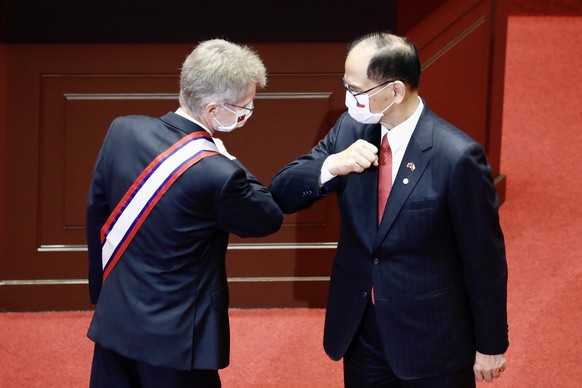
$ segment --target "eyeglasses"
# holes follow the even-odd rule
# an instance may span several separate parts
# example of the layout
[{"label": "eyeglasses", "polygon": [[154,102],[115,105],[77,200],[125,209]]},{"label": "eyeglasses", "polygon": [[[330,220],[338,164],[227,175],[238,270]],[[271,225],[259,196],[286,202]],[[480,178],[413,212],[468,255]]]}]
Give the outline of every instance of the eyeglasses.
[{"label": "eyeglasses", "polygon": [[355,97],[359,96],[360,95],[365,94],[375,89],[393,82],[398,81],[396,80],[389,80],[382,83],[364,91],[360,92],[356,92],[347,84],[345,80],[342,80],[344,88],[349,92]]},{"label": "eyeglasses", "polygon": [[241,106],[225,102],[225,105],[230,105],[228,106],[236,107],[238,108],[247,110],[251,112],[254,110],[254,104],[252,100],[247,106]]},{"label": "eyeglasses", "polygon": [[[396,81],[398,80],[389,80],[382,83],[364,91],[355,93],[351,88],[346,82],[347,81],[343,80],[343,85],[346,90],[353,96],[356,101],[357,106],[359,106],[363,107],[364,105],[359,101],[357,96],[358,96],[369,93],[371,91],[382,86],[384,86]],[[377,93],[379,92],[379,91],[369,96],[370,97],[371,97]]]}]

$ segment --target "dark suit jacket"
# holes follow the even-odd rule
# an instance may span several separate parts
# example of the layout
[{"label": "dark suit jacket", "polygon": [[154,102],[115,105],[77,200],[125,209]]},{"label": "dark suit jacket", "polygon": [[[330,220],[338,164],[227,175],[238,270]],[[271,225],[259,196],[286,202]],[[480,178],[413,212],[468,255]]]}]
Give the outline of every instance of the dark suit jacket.
[{"label": "dark suit jacket", "polygon": [[88,200],[87,219],[87,233],[89,253],[89,277],[91,300],[97,306],[87,335],[94,341],[125,356],[154,365],[182,369],[217,369],[227,367],[229,360],[228,292],[225,259],[229,233],[244,237],[259,237],[278,231],[282,221],[281,211],[266,188],[238,163],[222,155],[208,156],[191,167],[177,179],[156,205],[105,282],[101,286],[101,244],[99,238],[100,229],[119,201],[145,167],[157,156],[183,137],[202,128],[173,112],[160,118],[129,116],[116,119],[110,127],[97,160]]},{"label": "dark suit jacket", "polygon": [[[373,284],[377,317],[387,359],[397,376],[404,378],[416,378],[455,370],[472,364],[476,350],[486,354],[502,354],[508,346],[506,308],[507,269],[503,235],[498,220],[498,202],[490,168],[483,149],[467,135],[438,117],[425,106],[405,153],[391,192],[381,226],[377,226],[377,202],[378,168],[373,166],[360,174],[355,173],[335,178],[319,189],[320,170],[326,156],[343,151],[359,138],[379,146],[381,125],[360,125],[347,114],[342,115],[328,134],[308,153],[288,165],[274,177],[270,189],[285,213],[290,213],[305,208],[329,193],[336,192],[338,199],[341,225],[338,245],[331,276],[324,335],[324,348],[331,358],[337,360],[344,355],[359,325]],[[406,166],[414,162],[415,169]]]}]

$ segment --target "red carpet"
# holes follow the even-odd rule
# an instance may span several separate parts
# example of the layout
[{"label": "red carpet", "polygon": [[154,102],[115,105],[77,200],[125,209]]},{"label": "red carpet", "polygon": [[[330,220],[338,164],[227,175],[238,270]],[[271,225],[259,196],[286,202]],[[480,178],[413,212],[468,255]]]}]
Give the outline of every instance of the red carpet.
[{"label": "red carpet", "polygon": [[582,79],[582,17],[511,17],[509,21],[501,169],[509,176],[506,202],[501,208],[501,215],[507,243],[509,272],[509,295],[510,347],[508,355],[508,371],[496,386],[511,387],[580,387],[582,336],[582,284],[579,280],[582,276],[582,209],[580,205],[582,181],[576,167],[582,164],[582,134],[580,130],[582,93],[579,86]]},{"label": "red carpet", "polygon": [[[578,106],[582,101],[582,17],[523,17],[511,16],[509,23],[505,105],[501,168],[508,176],[506,202],[501,208],[501,218],[506,237],[510,272],[509,291],[510,349],[508,353],[508,368],[501,378],[492,384],[480,383],[479,387],[533,388],[576,387],[581,385],[582,313],[582,209],[580,202],[582,183],[578,167],[582,165],[582,109]],[[342,387],[341,363],[329,361],[322,349],[323,310],[319,309],[276,310],[232,310],[232,364],[221,373],[224,387]],[[0,313],[0,387],[87,387],[92,344],[85,336],[91,312],[68,313]]]},{"label": "red carpet", "polygon": [[[270,310],[231,310],[232,353],[230,366],[221,372],[223,387],[341,387],[343,383],[341,364],[331,361],[325,354],[322,346],[324,309],[274,309]],[[85,335],[91,316],[91,312],[60,312],[56,313],[10,313],[0,314],[0,388],[38,388],[87,387],[89,377],[93,343]]]}]

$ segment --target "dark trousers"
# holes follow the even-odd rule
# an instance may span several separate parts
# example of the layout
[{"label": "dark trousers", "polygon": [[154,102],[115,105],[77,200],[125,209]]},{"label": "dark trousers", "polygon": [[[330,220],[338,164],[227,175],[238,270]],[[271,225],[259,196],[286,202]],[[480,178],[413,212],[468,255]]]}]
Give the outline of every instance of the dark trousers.
[{"label": "dark trousers", "polygon": [[136,388],[140,387],[147,388],[217,388],[221,387],[219,375],[217,370],[194,370],[186,371],[163,367],[154,366],[128,358],[95,344],[90,383],[90,388]]},{"label": "dark trousers", "polygon": [[376,319],[374,305],[369,303],[360,327],[353,341],[344,358],[344,384],[346,388],[474,388],[476,385],[472,366],[450,373],[425,378],[408,380],[400,379],[395,375],[386,359],[382,345]]}]

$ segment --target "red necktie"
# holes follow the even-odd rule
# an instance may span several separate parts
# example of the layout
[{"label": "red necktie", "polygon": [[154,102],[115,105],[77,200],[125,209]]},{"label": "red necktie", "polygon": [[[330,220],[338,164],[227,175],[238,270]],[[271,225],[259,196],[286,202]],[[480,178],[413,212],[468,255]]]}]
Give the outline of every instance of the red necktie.
[{"label": "red necktie", "polygon": [[[392,186],[392,154],[386,134],[383,137],[380,151],[379,170],[378,193],[378,224],[380,224]],[[371,293],[371,297],[372,303],[375,303],[374,294],[374,289],[372,286]]]},{"label": "red necktie", "polygon": [[378,224],[380,224],[392,186],[392,154],[386,134],[382,139],[379,162],[378,200]]}]

